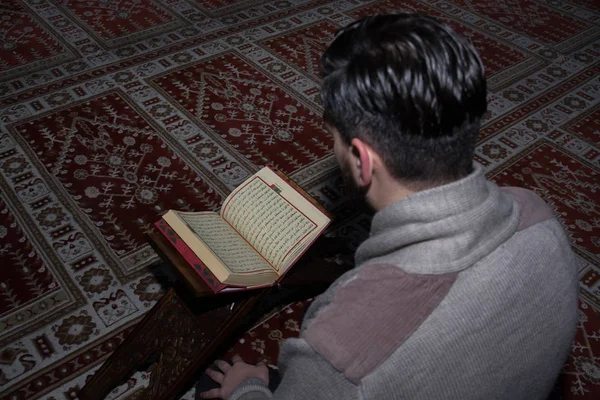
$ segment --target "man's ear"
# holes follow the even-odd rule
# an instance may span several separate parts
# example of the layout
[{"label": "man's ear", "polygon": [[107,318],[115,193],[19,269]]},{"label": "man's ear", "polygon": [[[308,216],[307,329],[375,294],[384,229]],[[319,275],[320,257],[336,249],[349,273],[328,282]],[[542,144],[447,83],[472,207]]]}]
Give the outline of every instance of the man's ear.
[{"label": "man's ear", "polygon": [[373,149],[363,141],[355,137],[351,142],[351,163],[350,167],[353,172],[356,181],[360,187],[366,187],[370,185],[372,180],[374,164],[373,161]]}]

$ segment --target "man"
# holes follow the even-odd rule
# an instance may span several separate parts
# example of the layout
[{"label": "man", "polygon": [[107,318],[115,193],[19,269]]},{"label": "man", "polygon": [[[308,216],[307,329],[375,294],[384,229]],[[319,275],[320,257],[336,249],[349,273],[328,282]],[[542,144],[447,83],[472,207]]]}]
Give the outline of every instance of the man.
[{"label": "man", "polygon": [[304,319],[299,338],[285,341],[280,357],[281,383],[273,393],[268,388],[268,371],[264,365],[248,365],[236,356],[232,365],[221,361],[207,374],[222,386],[202,394],[204,398],[259,399],[543,399],[548,396],[567,356],[576,329],[578,288],[574,258],[563,230],[547,205],[534,192],[517,188],[500,188],[486,180],[482,170],[473,166],[473,154],[481,120],[486,108],[486,88],[483,66],[472,45],[444,25],[427,16],[402,14],[367,17],[341,30],[322,58],[324,121],[335,139],[334,152],[345,175],[377,212],[373,219],[370,237],[356,250],[356,268],[341,277],[311,305]]}]

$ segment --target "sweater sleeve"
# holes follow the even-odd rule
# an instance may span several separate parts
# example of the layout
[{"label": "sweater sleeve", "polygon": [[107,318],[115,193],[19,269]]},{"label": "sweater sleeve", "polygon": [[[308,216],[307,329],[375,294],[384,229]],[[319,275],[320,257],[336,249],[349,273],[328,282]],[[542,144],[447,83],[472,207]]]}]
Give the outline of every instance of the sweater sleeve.
[{"label": "sweater sleeve", "polygon": [[248,378],[241,383],[230,395],[227,400],[254,400],[271,399],[273,394],[269,389],[266,382],[261,379],[257,378]]},{"label": "sweater sleeve", "polygon": [[274,393],[270,392],[265,382],[259,379],[247,379],[238,386],[230,396],[228,400],[255,400],[272,399],[276,400],[283,399],[287,400],[300,399],[337,399],[341,398],[350,400],[358,398],[358,386],[346,379],[343,373],[334,369],[332,365],[316,352],[312,348],[305,340],[301,339],[289,339],[283,344],[281,355],[283,375],[281,383]]},{"label": "sweater sleeve", "polygon": [[363,389],[361,385],[362,379],[373,372],[396,350],[404,343],[445,297],[456,279],[456,274],[428,275],[409,274],[394,265],[367,265],[353,279],[337,289],[327,305],[310,321],[297,339],[289,339],[284,343],[280,357],[283,377],[279,387],[271,397],[265,386],[258,388],[254,381],[247,380],[238,387],[230,399],[252,400],[259,399],[355,399]]}]

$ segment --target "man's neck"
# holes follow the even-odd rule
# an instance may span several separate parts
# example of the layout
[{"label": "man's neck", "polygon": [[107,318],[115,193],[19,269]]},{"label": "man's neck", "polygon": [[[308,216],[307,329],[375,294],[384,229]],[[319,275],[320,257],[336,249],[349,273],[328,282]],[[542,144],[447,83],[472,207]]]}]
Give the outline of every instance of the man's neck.
[{"label": "man's neck", "polygon": [[379,211],[401,199],[402,199],[416,192],[408,188],[386,173],[375,174],[367,195],[367,201],[374,210]]}]

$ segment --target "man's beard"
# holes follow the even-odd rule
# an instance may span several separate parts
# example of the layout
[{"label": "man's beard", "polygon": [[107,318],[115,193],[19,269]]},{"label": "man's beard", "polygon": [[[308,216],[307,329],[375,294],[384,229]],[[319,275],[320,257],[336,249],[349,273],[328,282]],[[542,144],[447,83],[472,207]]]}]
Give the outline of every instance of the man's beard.
[{"label": "man's beard", "polygon": [[347,160],[344,160],[344,162],[339,163],[339,165],[343,181],[342,194],[354,201],[365,202],[367,193],[368,187],[360,187],[358,183],[354,178],[352,174]]}]

